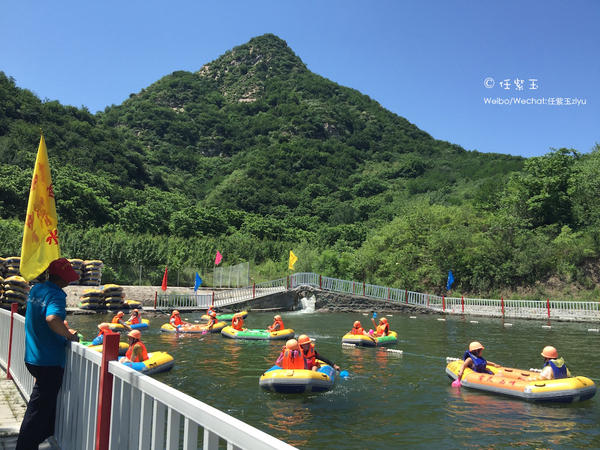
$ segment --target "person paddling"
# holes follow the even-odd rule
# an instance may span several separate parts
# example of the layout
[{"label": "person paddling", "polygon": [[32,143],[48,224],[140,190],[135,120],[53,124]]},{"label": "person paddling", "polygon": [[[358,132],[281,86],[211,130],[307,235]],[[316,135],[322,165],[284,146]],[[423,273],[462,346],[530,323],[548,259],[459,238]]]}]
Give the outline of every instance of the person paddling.
[{"label": "person paddling", "polygon": [[124,326],[127,330],[131,331],[131,327],[122,319],[124,315],[123,311],[118,311],[118,312],[112,319],[111,323],[114,324],[120,324]]},{"label": "person paddling", "polygon": [[209,320],[206,326],[206,330],[211,330],[218,322],[217,315],[215,311],[213,311],[210,313]]},{"label": "person paddling", "polygon": [[481,373],[494,374],[486,367],[489,365],[496,368],[501,367],[500,365],[486,360],[481,356],[482,352],[485,347],[478,341],[474,341],[469,344],[469,348],[463,355],[464,362],[457,375],[457,380],[459,383],[467,366],[476,372]]},{"label": "person paddling", "polygon": [[368,337],[374,342],[376,342],[375,338],[365,331],[362,326],[360,321],[355,321],[353,325],[353,327],[349,333],[353,335],[363,335]]},{"label": "person paddling", "polygon": [[169,323],[174,327],[178,329],[182,327],[186,327],[189,323],[181,319],[180,314],[178,310],[173,310],[170,317]]},{"label": "person paddling", "polygon": [[389,329],[389,324],[387,318],[383,317],[379,319],[379,323],[377,326],[374,319],[375,315],[375,313],[374,312],[374,317],[371,317],[371,320],[375,328],[375,336],[379,337],[388,335],[390,330]]},{"label": "person paddling", "polygon": [[320,367],[320,363],[316,360],[320,360],[334,368],[334,369],[338,371],[341,369],[337,365],[318,353],[315,349],[314,340],[307,335],[304,334],[299,336],[298,341],[299,346],[303,356],[306,362],[306,369],[316,371]]}]

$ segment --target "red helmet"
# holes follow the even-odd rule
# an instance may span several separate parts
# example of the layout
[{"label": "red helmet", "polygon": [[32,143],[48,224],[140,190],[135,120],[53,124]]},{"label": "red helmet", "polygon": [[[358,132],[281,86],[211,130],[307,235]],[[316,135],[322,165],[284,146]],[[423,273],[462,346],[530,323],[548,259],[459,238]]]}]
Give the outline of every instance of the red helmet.
[{"label": "red helmet", "polygon": [[389,323],[388,322],[387,318],[384,317],[380,319],[380,323],[381,322],[385,324]]},{"label": "red helmet", "polygon": [[211,317],[216,318],[217,316],[216,312],[215,311],[211,311],[210,314]]},{"label": "red helmet", "polygon": [[298,348],[298,341],[295,339],[291,339],[286,342],[286,346],[285,347],[289,350],[297,350]]},{"label": "red helmet", "polygon": [[541,354],[544,358],[554,359],[558,358],[558,352],[556,348],[552,346],[545,346]]},{"label": "red helmet", "polygon": [[173,310],[172,315],[172,316],[174,315],[178,315],[180,314],[178,310]]},{"label": "red helmet", "polygon": [[313,340],[308,336],[304,334],[302,335],[300,335],[298,339],[298,344],[301,345],[307,344],[312,342]]},{"label": "red helmet", "polygon": [[361,325],[360,321],[355,321],[353,325],[354,328],[358,328],[362,326]]}]

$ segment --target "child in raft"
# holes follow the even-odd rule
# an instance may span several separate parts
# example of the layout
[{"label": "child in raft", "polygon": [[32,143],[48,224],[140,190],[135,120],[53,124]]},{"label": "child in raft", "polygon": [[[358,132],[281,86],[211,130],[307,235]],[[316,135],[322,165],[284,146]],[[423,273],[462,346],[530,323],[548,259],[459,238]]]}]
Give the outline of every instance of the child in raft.
[{"label": "child in raft", "polygon": [[243,331],[244,329],[243,324],[244,326],[244,321],[241,313],[235,313],[232,319],[232,327],[237,330],[239,331]]},{"label": "child in raft", "polygon": [[267,327],[268,332],[279,331],[285,329],[285,328],[284,324],[280,315],[275,315],[274,317],[274,321],[272,325]]},{"label": "child in raft", "polygon": [[139,324],[141,323],[141,317],[138,309],[134,309],[129,319],[128,318],[128,322],[130,325]]},{"label": "child in raft", "polygon": [[373,336],[372,336],[362,328],[360,321],[355,321],[353,325],[353,327],[349,333],[353,335],[363,335],[368,337],[375,342],[375,340]]},{"label": "child in raft", "polygon": [[213,328],[218,322],[217,315],[215,311],[212,311],[209,316],[209,320],[206,326],[206,330],[209,330]]},{"label": "child in raft", "polygon": [[143,362],[149,358],[146,347],[141,340],[141,332],[138,330],[134,330],[128,333],[129,344],[129,348],[126,353],[127,354],[118,361],[122,363],[125,362]]},{"label": "child in raft", "polygon": [[501,367],[500,365],[486,360],[481,356],[484,347],[479,341],[474,341],[469,344],[469,348],[463,355],[464,362],[457,375],[457,380],[459,383],[466,368],[469,367],[475,372],[482,373],[493,374],[488,368],[487,370],[487,365],[498,368]]},{"label": "child in raft", "polygon": [[169,322],[172,326],[178,329],[181,327],[185,327],[185,326],[189,325],[189,322],[183,321],[180,316],[180,314],[178,310],[173,310],[170,317]]},{"label": "child in raft", "polygon": [[283,369],[307,369],[306,361],[304,357],[296,339],[289,339],[286,343],[277,359],[275,364]]},{"label": "child in raft", "polygon": [[310,337],[304,334],[299,336],[298,340],[298,344],[306,363],[306,369],[315,371],[321,366],[317,360],[323,361],[325,363],[329,365],[338,371],[340,370],[339,366],[327,359],[321,355],[315,350],[314,339],[308,338]]},{"label": "child in raft", "polygon": [[120,324],[124,326],[127,330],[131,330],[131,327],[122,319],[124,315],[125,314],[121,311],[118,311],[118,312],[112,319],[111,323],[114,324]]},{"label": "child in raft", "polygon": [[103,339],[105,334],[109,332],[110,332],[110,324],[106,323],[101,323],[98,325],[99,331],[98,335],[94,338],[91,344],[94,345],[99,345],[103,344]]},{"label": "child in raft", "polygon": [[371,320],[375,328],[375,333],[374,333],[376,337],[386,336],[389,335],[389,324],[387,318],[383,317],[379,319],[379,323],[378,326],[375,322],[374,318],[376,313],[375,312],[372,318],[371,316]]},{"label": "child in raft", "polygon": [[563,358],[559,358],[558,352],[556,348],[552,346],[546,346],[541,353],[541,355],[544,359],[544,365],[539,377],[541,379],[546,379],[546,380],[567,378],[571,377],[571,373],[567,367]]}]

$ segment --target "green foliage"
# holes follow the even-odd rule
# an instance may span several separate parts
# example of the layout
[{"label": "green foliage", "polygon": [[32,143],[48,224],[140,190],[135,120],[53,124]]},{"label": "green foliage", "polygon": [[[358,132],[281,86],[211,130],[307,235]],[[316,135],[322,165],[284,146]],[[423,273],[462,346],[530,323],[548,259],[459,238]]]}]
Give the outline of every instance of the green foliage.
[{"label": "green foliage", "polygon": [[46,138],[57,201],[62,251],[67,256],[106,261],[105,281],[139,282],[139,266],[144,266],[143,281],[159,284],[165,264],[192,281],[195,268],[211,267],[217,248],[224,255],[226,265],[250,260],[256,269],[255,281],[285,276],[290,248],[299,256],[296,270],[420,290],[442,292],[448,268],[455,272],[457,291],[490,292],[537,285],[553,277],[579,284],[592,291],[596,281],[588,267],[598,261],[600,213],[600,146],[587,156],[570,149],[554,150],[543,156],[530,159],[465,150],[457,145],[435,139],[366,96],[310,72],[283,40],[267,33],[229,51],[195,73],[174,71],[123,102],[93,116],[87,109],[64,106],[55,101],[40,101],[32,92],[17,88],[14,80],[0,72],[0,255],[18,254],[33,165],[41,127]]}]

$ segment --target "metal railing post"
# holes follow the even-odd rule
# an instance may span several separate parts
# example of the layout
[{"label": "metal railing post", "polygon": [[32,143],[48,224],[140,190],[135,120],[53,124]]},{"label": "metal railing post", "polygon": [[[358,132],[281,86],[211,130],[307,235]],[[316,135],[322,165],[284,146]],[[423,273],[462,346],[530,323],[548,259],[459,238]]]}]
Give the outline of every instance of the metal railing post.
[{"label": "metal railing post", "polygon": [[319,275],[319,289],[322,289],[322,275]]},{"label": "metal railing post", "polygon": [[254,281],[252,289],[252,298],[254,299],[256,296],[256,284]]},{"label": "metal railing post", "polygon": [[365,283],[363,280],[363,296],[365,296]]},{"label": "metal railing post", "polygon": [[461,296],[461,306],[462,312],[464,315],[464,296]]},{"label": "metal railing post", "polygon": [[550,314],[551,316],[550,309],[550,305],[549,298],[547,298],[547,314],[549,320],[550,318]]},{"label": "metal railing post", "polygon": [[17,312],[18,307],[18,303],[11,303],[11,310],[10,327],[8,349],[7,366],[6,370],[7,374],[7,379],[12,381],[12,377],[10,373],[11,355],[12,351],[13,333],[14,314]]},{"label": "metal railing post", "polygon": [[109,446],[110,432],[111,410],[113,380],[113,376],[108,370],[108,365],[110,361],[117,359],[119,347],[119,333],[111,332],[104,334],[102,360],[100,370],[98,397],[98,405],[95,450],[108,450]]},{"label": "metal railing post", "polygon": [[154,307],[154,310],[158,309],[157,308],[157,291],[155,291]]},{"label": "metal railing post", "polygon": [[501,298],[501,311],[503,318],[505,314],[505,308],[503,296]]},{"label": "metal railing post", "polygon": [[445,296],[442,296],[442,306],[444,312],[445,310]]}]

